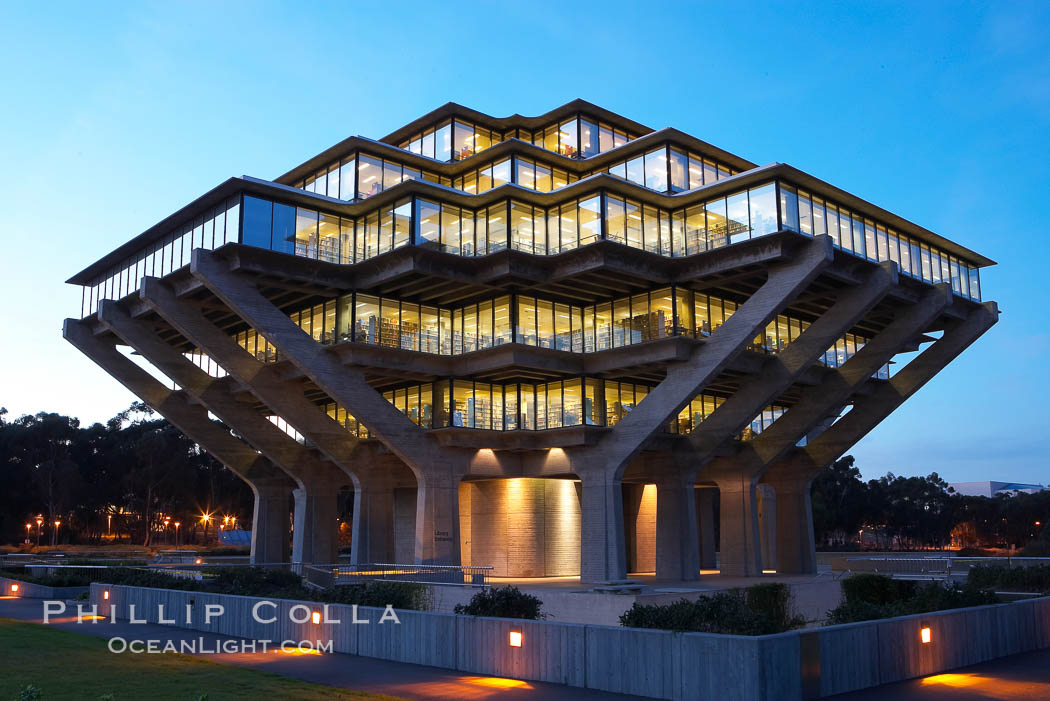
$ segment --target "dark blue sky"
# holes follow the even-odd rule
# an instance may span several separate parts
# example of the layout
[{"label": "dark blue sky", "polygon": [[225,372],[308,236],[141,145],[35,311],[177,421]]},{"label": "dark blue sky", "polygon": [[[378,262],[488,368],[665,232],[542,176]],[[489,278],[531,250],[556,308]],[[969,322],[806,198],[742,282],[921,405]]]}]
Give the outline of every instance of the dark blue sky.
[{"label": "dark blue sky", "polygon": [[983,274],[983,293],[1003,309],[1001,323],[852,451],[866,476],[938,472],[950,480],[999,479],[1047,483],[1050,377],[1048,198],[1050,111],[1050,5],[1043,3],[767,4],[751,2],[683,9],[687,3],[309,3],[192,3],[12,3],[5,5],[0,37],[4,108],[0,113],[0,201],[4,206],[1,290],[8,310],[0,377],[0,403],[13,414],[51,409],[101,421],[125,407],[133,397],[60,338],[61,319],[79,312],[80,290],[61,284],[68,276],[233,174],[272,178],[351,134],[379,137],[450,99],[497,116],[541,113],[579,96],[653,127],[674,126],[760,164],[787,162],[999,261]]}]

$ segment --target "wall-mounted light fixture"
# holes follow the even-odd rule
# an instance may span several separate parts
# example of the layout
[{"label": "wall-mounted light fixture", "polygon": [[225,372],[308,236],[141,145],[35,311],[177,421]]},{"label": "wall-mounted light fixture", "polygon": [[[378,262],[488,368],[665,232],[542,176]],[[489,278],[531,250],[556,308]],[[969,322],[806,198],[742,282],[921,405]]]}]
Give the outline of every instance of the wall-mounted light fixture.
[{"label": "wall-mounted light fixture", "polygon": [[509,632],[509,646],[512,647],[518,648],[522,647],[522,633],[519,631],[513,631],[513,630]]},{"label": "wall-mounted light fixture", "polygon": [[920,639],[923,644],[927,644],[931,643],[932,637],[932,632],[930,627],[923,627],[920,631]]}]

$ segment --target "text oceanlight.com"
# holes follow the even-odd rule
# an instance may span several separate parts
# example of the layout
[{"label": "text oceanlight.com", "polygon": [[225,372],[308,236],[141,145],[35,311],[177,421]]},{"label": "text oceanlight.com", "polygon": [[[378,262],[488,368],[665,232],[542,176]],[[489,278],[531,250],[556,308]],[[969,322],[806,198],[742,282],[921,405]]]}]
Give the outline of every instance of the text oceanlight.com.
[{"label": "text oceanlight.com", "polygon": [[154,654],[174,653],[187,654],[227,654],[266,653],[276,650],[287,653],[330,653],[334,652],[332,640],[275,641],[266,639],[260,640],[208,640],[202,637],[196,639],[175,641],[154,639],[148,640],[135,639],[129,640],[119,636],[108,639],[108,650],[113,653]]}]

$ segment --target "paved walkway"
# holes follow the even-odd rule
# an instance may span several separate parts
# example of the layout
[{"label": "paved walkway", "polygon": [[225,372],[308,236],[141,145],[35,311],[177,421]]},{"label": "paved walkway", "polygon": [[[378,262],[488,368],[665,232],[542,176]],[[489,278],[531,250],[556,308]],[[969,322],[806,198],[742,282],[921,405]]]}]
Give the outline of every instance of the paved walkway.
[{"label": "paved walkway", "polygon": [[1050,697],[1050,650],[1042,650],[1003,658],[946,673],[831,697],[836,701],[873,701],[887,699],[895,701],[987,701],[991,700],[1016,701],[1047,701]]},{"label": "paved walkway", "polygon": [[[535,699],[601,701],[623,701],[642,698],[546,683],[473,675],[456,671],[344,654],[286,654],[279,651],[265,653],[231,653],[197,655],[209,660],[258,669],[310,682],[348,689],[387,694],[409,699],[431,700],[438,699],[488,699],[496,697],[525,700]],[[172,641],[177,645],[183,640],[203,639],[213,649],[221,641],[238,638],[152,624],[134,625],[119,621],[114,625],[105,620],[94,623],[77,623],[75,619],[76,608],[71,605],[64,616],[52,618],[49,624],[63,630],[105,638],[120,636],[129,639]],[[0,617],[42,623],[43,599],[1,598]]]}]

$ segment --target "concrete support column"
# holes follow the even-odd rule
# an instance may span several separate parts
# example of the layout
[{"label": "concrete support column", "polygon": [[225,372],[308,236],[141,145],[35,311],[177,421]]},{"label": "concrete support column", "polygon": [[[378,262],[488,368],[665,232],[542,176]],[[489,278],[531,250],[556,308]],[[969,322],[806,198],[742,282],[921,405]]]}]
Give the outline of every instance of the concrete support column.
[{"label": "concrete support column", "polygon": [[714,488],[707,487],[694,489],[698,526],[699,544],[699,569],[715,569],[717,565],[716,558],[717,547],[715,521],[715,505],[718,494]]},{"label": "concrete support column", "polygon": [[776,569],[778,574],[813,574],[817,573],[811,500],[811,490],[812,478],[800,478],[775,482],[770,484],[776,492]]},{"label": "concrete support column", "polygon": [[254,501],[250,561],[252,565],[289,562],[290,529],[289,514],[290,498],[293,490],[289,484],[254,483],[250,483],[254,496]]},{"label": "concrete support column", "polygon": [[778,503],[776,494],[770,485],[759,484],[757,488],[758,498],[758,514],[762,563],[764,568],[773,568],[777,560],[777,544],[776,535]]},{"label": "concrete support column", "polygon": [[657,481],[656,578],[676,581],[694,581],[699,579],[699,540],[695,498],[692,478],[665,478]]},{"label": "concrete support column", "polygon": [[419,479],[417,494],[415,562],[421,564],[461,565],[459,503],[459,476],[423,472]]},{"label": "concrete support column", "polygon": [[351,563],[356,564],[394,562],[394,487],[391,480],[375,476],[369,476],[360,478],[360,487],[355,491],[353,521]]},{"label": "concrete support column", "polygon": [[597,468],[593,473],[581,473],[581,583],[597,583],[624,580],[626,576],[626,561],[622,485],[621,479]]},{"label": "concrete support column", "polygon": [[761,546],[758,526],[756,485],[747,475],[734,478],[719,478],[717,482],[720,492],[720,571],[721,575],[740,576],[760,576],[762,572]]},{"label": "concrete support column", "polygon": [[325,564],[337,562],[338,550],[337,516],[338,512],[338,486],[325,481],[307,481],[304,486],[294,490],[294,508],[292,562],[299,563],[318,563]]}]

